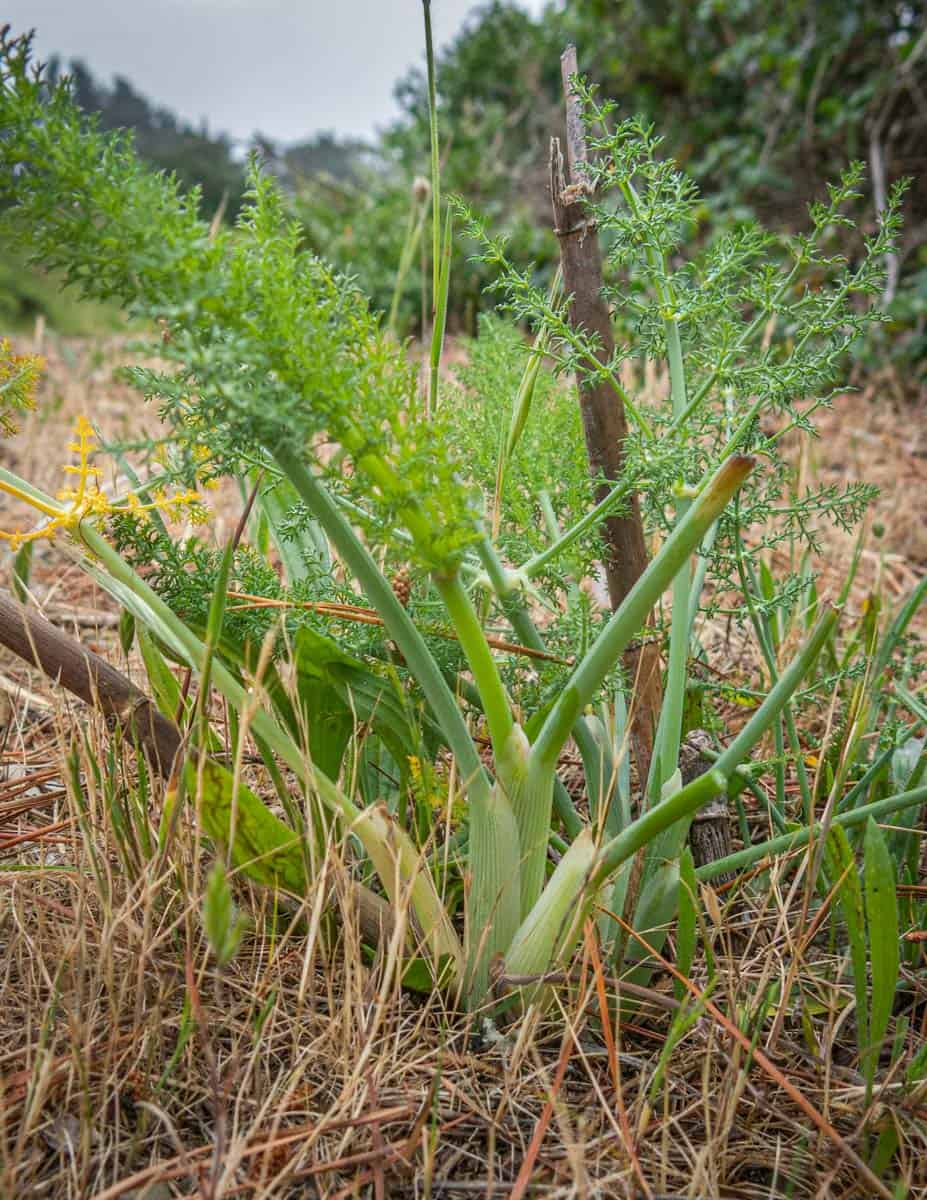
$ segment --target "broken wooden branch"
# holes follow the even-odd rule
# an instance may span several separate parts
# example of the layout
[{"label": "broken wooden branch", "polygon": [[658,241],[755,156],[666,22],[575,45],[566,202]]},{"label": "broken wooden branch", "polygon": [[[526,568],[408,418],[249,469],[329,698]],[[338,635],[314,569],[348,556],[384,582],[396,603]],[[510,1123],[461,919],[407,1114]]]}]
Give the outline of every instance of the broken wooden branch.
[{"label": "broken wooden branch", "polygon": [[[569,45],[560,58],[566,109],[567,170],[558,138],[551,141],[550,180],[555,230],[559,239],[564,292],[570,296],[570,322],[573,329],[596,341],[596,361],[603,369],[612,361],[615,348],[611,314],[603,293],[602,257],[594,217],[588,205],[594,191],[586,168],[588,153],[580,100],[570,82],[578,73],[576,48]],[[624,465],[627,424],[623,403],[605,374],[590,367],[577,372],[577,384],[590,474],[596,482],[595,502],[601,502],[620,478]],[[627,498],[624,510],[605,518],[601,526],[604,549],[603,564],[611,606],[616,610],[646,568],[648,559],[637,493],[632,492]],[[629,718],[632,749],[640,779],[647,780],[661,701],[660,659],[658,646],[646,646],[626,653],[624,665],[632,684]]]},{"label": "broken wooden branch", "polygon": [[26,662],[99,711],[122,730],[143,752],[156,773],[167,779],[181,742],[180,729],[161,713],[150,699],[115,668],[33,610],[22,605],[8,592],[0,591],[0,643]]},{"label": "broken wooden branch", "polygon": [[[143,752],[153,771],[163,779],[168,780],[182,743],[181,729],[158,710],[153,701],[118,670],[33,610],[22,605],[8,592],[0,591],[0,643],[30,665],[101,713]],[[395,919],[389,904],[379,895],[352,881],[346,881],[346,899],[356,905],[360,933],[366,942],[377,944],[391,937]]]}]

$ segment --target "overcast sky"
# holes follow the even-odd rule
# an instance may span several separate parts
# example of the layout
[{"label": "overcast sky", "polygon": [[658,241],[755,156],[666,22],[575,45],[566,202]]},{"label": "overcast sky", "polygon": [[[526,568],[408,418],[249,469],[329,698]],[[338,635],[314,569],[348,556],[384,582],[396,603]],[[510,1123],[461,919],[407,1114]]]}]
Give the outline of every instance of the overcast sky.
[{"label": "overcast sky", "polygon": [[[294,141],[320,130],[367,137],[396,114],[392,86],[408,67],[424,61],[421,0],[4,0],[2,17],[18,33],[34,26],[38,55],[85,59],[95,75],[109,82],[113,74],[123,73],[139,91],[196,124],[205,117],[211,128],[245,140],[257,129],[276,140]],[[474,0],[432,0],[433,26],[438,46],[451,39],[478,5]],[[521,6],[537,14],[545,0],[520,0]]]}]

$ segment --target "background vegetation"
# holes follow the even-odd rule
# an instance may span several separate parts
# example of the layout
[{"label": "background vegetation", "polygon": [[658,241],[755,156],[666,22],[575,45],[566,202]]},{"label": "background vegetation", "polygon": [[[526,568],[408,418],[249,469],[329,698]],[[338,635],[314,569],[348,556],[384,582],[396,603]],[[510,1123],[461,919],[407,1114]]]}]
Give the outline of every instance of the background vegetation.
[{"label": "background vegetation", "polygon": [[[927,45],[919,5],[881,0],[823,0],[812,5],[792,0],[771,7],[751,0],[667,0],[655,5],[632,0],[583,0],[551,4],[536,18],[506,0],[492,0],[478,8],[458,38],[438,57],[437,90],[445,190],[459,195],[510,236],[513,259],[549,272],[556,257],[548,188],[548,138],[562,132],[559,55],[568,40],[577,43],[581,68],[629,115],[640,114],[657,125],[666,149],[699,184],[704,204],[698,219],[701,236],[753,217],[783,231],[801,227],[807,205],[853,159],[865,162],[868,180],[858,212],[884,209],[892,183],[903,176],[922,178],[927,156]],[[253,148],[285,183],[310,245],[336,265],[356,275],[375,306],[387,312],[397,300],[403,329],[422,330],[422,259],[414,255],[397,298],[395,272],[415,205],[413,180],[428,173],[429,123],[425,72],[416,69],[396,85],[402,114],[376,145],[366,146],[323,133],[286,148],[258,135]],[[224,138],[194,127],[141,95],[122,77],[105,86],[80,63],[70,63],[79,104],[88,112],[98,112],[102,129],[131,128],[141,156],[201,190],[203,215],[235,219],[244,189],[244,153]],[[913,187],[905,200],[905,232],[887,279],[884,298],[893,324],[859,352],[896,360],[923,380],[927,350],[927,199],[924,187]],[[64,326],[69,316],[6,252],[0,286],[0,312],[27,321],[42,309]],[[468,246],[455,249],[450,300],[450,323],[474,333],[491,269],[468,261]],[[52,62],[52,77],[65,66]]]}]

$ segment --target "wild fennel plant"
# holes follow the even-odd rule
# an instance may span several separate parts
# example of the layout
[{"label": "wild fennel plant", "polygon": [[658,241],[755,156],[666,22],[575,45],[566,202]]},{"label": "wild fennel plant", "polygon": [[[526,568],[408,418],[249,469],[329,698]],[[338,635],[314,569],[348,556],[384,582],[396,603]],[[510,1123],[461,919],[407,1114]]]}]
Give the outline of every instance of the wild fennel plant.
[{"label": "wild fennel plant", "polygon": [[[795,290],[805,265],[822,262],[818,241],[838,215],[849,182],[815,223],[815,234],[794,243],[795,267],[766,266],[767,239],[754,231],[711,251],[706,264],[670,269],[691,215],[692,192],[671,165],[659,163],[650,132],[628,124],[601,142],[603,182],[616,185],[625,207],[599,213],[616,262],[633,280],[625,303],[636,352],[669,359],[672,386],[670,410],[626,396],[612,363],[607,370],[636,425],[631,465],[609,502],[645,485],[662,547],[618,611],[590,628],[555,695],[530,714],[514,703],[480,618],[487,604],[502,613],[527,651],[546,652],[525,597],[568,551],[592,536],[597,519],[577,488],[553,519],[568,524],[551,545],[520,528],[524,558],[513,563],[511,533],[492,539],[484,507],[493,486],[469,460],[454,403],[424,414],[413,367],[352,285],[305,251],[277,187],[252,166],[249,194],[235,231],[212,231],[173,180],[144,170],[126,138],[102,135],[76,112],[65,83],[47,89],[30,64],[28,40],[3,37],[0,178],[5,221],[40,263],[58,268],[88,296],[113,298],[164,331],[156,351],[166,366],[136,366],[129,374],[171,427],[168,452],[149,462],[155,481],[232,477],[260,493],[257,550],[221,557],[206,612],[184,614],[182,592],[167,600],[136,572],[137,554],[168,536],[156,513],[134,515],[105,499],[66,528],[85,552],[84,563],[147,631],[146,662],[157,677],[157,642],[229,700],[242,736],[251,732],[277,781],[290,823],[279,822],[253,793],[214,769],[189,775],[190,787],[212,780],[201,804],[210,834],[229,844],[231,861],[263,882],[299,890],[333,819],[360,844],[366,864],[395,903],[407,898],[416,919],[407,950],[428,963],[432,979],[478,1006],[509,980],[537,979],[570,952],[601,899],[613,910],[626,889],[629,861],[643,849],[649,861],[636,919],[647,926],[675,900],[678,857],[692,813],[726,786],[781,715],[835,629],[839,613],[828,606],[744,727],[705,776],[681,788],[677,765],[689,641],[705,569],[729,570],[740,527],[725,513],[740,488],[744,526],[769,507],[781,472],[758,420],[769,409],[805,425],[796,400],[832,378],[840,345],[867,317],[850,307],[854,294],[869,291],[894,222],[892,210],[859,275],[842,274],[823,300]],[[448,746],[466,798],[460,839],[464,941],[433,855],[398,813],[362,789],[344,763],[349,736],[329,758],[312,728],[332,717],[318,680],[340,679],[348,713],[371,677],[382,684],[369,709],[373,721],[398,669],[422,704],[423,750]],[[332,559],[357,583],[389,637],[364,663],[319,634],[295,646],[298,687],[288,693],[274,665],[293,628],[256,647],[253,630],[235,629],[226,581],[276,589],[257,559],[262,539],[277,542],[297,597],[325,594]],[[621,734],[589,716],[590,705],[619,686],[616,664],[670,584],[674,595],[667,692],[654,775],[635,815],[630,810]],[[582,333],[568,328],[559,303],[507,269],[508,300],[568,368],[589,355]],[[555,777],[559,755],[572,736],[582,753],[592,809],[588,822],[565,799]],[[463,659],[441,657],[413,617],[440,602]],[[407,610],[376,561],[380,551],[416,571],[419,606]],[[492,745],[493,774],[480,758],[459,694],[481,715]],[[772,319],[793,325],[787,346],[757,352],[757,338]],[[56,501],[2,470],[0,485],[53,512]],[[538,391],[536,363],[528,362],[517,399],[525,419]],[[294,805],[279,775],[280,763],[295,772],[308,802]],[[548,878],[551,839],[564,851]],[[198,751],[209,753],[209,728],[200,724]],[[752,471],[761,483],[743,490]]]}]

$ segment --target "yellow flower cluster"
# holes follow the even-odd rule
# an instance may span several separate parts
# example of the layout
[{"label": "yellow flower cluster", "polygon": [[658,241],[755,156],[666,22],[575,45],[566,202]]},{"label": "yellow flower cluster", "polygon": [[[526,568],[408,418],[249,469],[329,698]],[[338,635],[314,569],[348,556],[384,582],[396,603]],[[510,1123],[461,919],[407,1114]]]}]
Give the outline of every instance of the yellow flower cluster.
[{"label": "yellow flower cluster", "polygon": [[147,519],[147,513],[157,510],[174,519],[183,514],[198,525],[208,519],[208,512],[195,488],[169,494],[162,486],[152,491],[150,501],[144,502],[133,491],[120,498],[111,498],[100,486],[101,470],[90,463],[96,447],[92,428],[84,416],[76,422],[75,439],[67,447],[77,458],[77,463],[65,465],[63,471],[75,481],[56,493],[61,505],[50,504],[29,490],[0,477],[0,490],[24,502],[48,518],[39,526],[29,532],[0,530],[0,539],[8,542],[14,551],[25,543],[52,538],[58,530],[71,532],[85,519],[125,514]]}]

